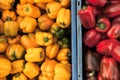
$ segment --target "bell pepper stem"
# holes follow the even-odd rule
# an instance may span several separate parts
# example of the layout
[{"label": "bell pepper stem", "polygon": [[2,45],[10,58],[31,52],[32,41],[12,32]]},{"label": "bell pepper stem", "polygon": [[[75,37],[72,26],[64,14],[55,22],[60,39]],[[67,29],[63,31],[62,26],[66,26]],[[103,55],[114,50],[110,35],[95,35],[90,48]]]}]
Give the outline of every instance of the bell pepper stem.
[{"label": "bell pepper stem", "polygon": [[95,71],[93,71],[87,75],[89,76],[90,77],[91,77],[95,76]]},{"label": "bell pepper stem", "polygon": [[47,38],[46,36],[44,39],[44,42],[48,42],[49,40],[48,36]]},{"label": "bell pepper stem", "polygon": [[105,29],[106,27],[106,25],[102,22],[100,22],[96,25],[101,29]]}]

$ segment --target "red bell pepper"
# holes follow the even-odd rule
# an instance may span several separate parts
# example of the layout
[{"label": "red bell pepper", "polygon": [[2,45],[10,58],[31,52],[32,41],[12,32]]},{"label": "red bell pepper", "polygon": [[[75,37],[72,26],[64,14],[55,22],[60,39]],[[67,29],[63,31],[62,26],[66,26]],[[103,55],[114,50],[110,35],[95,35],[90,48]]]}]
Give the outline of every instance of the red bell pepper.
[{"label": "red bell pepper", "polygon": [[118,43],[120,42],[115,39],[105,39],[107,40],[103,40],[98,43],[96,47],[96,51],[100,54],[108,56],[111,56],[111,52],[113,48],[113,46],[117,44]]},{"label": "red bell pepper", "polygon": [[118,66],[116,62],[113,58],[109,58],[104,56],[102,59],[100,66],[100,75],[102,80],[119,80],[119,75],[120,77]]},{"label": "red bell pepper", "polygon": [[95,6],[100,7],[104,7],[107,2],[107,0],[87,0],[87,3],[92,5]]},{"label": "red bell pepper", "polygon": [[120,23],[115,23],[117,24],[112,24],[110,29],[107,33],[107,36],[110,38],[119,38],[120,36]]},{"label": "red bell pepper", "polygon": [[116,46],[115,44],[112,49],[111,54],[114,59],[120,63],[120,42],[118,42],[117,44],[116,42]]},{"label": "red bell pepper", "polygon": [[119,17],[114,18],[112,22],[113,23],[111,24],[120,23],[120,16],[117,16]]},{"label": "red bell pepper", "polygon": [[78,11],[78,14],[80,18],[82,24],[85,29],[90,29],[95,27],[95,15],[93,11],[93,7],[91,6],[84,7],[86,6],[83,7],[83,8]]},{"label": "red bell pepper", "polygon": [[98,19],[97,24],[95,28],[96,30],[97,31],[101,33],[105,33],[110,29],[111,25],[110,20],[109,19],[105,17],[102,17]]},{"label": "red bell pepper", "polygon": [[120,0],[110,0],[108,1],[112,4],[120,3]]},{"label": "red bell pepper", "polygon": [[83,36],[83,43],[87,46],[91,48],[95,46],[101,39],[101,34],[96,31],[97,30],[92,29],[90,30],[88,30]]},{"label": "red bell pepper", "polygon": [[104,15],[105,15],[109,18],[113,18],[119,16],[120,14],[120,3],[116,3],[118,4],[109,4],[103,11]]}]

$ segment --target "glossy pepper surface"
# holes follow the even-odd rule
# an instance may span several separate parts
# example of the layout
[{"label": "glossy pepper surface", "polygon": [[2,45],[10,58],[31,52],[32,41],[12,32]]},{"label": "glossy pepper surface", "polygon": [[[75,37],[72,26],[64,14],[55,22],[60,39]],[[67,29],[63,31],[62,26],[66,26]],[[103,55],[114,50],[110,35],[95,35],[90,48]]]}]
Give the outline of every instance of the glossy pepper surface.
[{"label": "glossy pepper surface", "polygon": [[111,27],[109,31],[107,32],[107,36],[110,38],[119,38],[120,36],[120,23],[116,23],[116,24],[111,25]]},{"label": "glossy pepper surface", "polygon": [[88,4],[90,4],[94,6],[100,7],[104,7],[106,5],[107,1],[108,0],[87,0]]},{"label": "glossy pepper surface", "polygon": [[96,31],[97,30],[92,29],[90,30],[88,30],[83,36],[83,43],[87,46],[91,48],[95,46],[100,40],[101,38],[101,34]]},{"label": "glossy pepper surface", "polygon": [[118,66],[116,62],[113,58],[109,58],[104,56],[102,59],[100,67],[100,75],[102,80],[119,80],[119,71]]},{"label": "glossy pepper surface", "polygon": [[111,25],[110,20],[109,19],[105,17],[102,17],[98,19],[96,27],[95,26],[96,31],[101,32],[99,33],[104,33],[108,31],[110,29]]},{"label": "glossy pepper surface", "polygon": [[116,3],[118,4],[109,4],[103,11],[104,15],[105,15],[109,18],[113,18],[120,15],[120,10],[119,6],[120,8],[120,3]]},{"label": "glossy pepper surface", "polygon": [[115,39],[106,39],[101,41],[97,44],[96,49],[96,51],[100,54],[108,56],[112,55],[111,54],[111,52],[113,48],[113,46],[117,44],[118,43],[120,42]]},{"label": "glossy pepper surface", "polygon": [[95,15],[93,9],[93,7],[91,6],[87,6],[86,8],[84,5],[82,9],[78,11],[78,14],[80,18],[82,24],[85,29],[90,29],[95,27]]}]

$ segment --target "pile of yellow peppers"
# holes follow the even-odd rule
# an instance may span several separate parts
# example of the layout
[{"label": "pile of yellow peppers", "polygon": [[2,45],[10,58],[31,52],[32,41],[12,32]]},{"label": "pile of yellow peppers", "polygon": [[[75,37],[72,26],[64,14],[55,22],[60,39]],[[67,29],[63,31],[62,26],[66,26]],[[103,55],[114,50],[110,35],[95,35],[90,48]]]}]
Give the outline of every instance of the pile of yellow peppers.
[{"label": "pile of yellow peppers", "polygon": [[71,78],[71,59],[70,40],[69,42],[70,36],[71,16],[70,6],[71,2],[70,0],[0,0],[0,12],[1,16],[0,21],[0,80],[52,80],[70,80]]}]

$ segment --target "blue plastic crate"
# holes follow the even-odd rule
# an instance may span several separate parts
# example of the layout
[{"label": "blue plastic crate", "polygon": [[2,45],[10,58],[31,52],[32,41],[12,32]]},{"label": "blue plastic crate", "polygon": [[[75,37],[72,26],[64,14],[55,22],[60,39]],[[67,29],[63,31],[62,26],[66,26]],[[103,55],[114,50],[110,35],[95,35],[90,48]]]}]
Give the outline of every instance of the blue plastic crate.
[{"label": "blue plastic crate", "polygon": [[72,56],[72,60],[71,58],[72,62],[72,80],[78,80],[78,75],[77,70],[78,72],[77,67],[77,23],[76,25],[77,19],[77,15],[76,17],[77,13],[76,15],[77,11],[77,8],[76,3],[77,5],[77,0],[71,0],[71,44]]},{"label": "blue plastic crate", "polygon": [[[77,15],[77,62],[78,66],[77,64],[78,70],[78,80],[83,80],[83,63],[82,59],[83,61],[82,54],[82,27],[79,16]],[[82,2],[82,0],[77,0],[77,12],[78,14],[78,10],[82,9],[81,8]]]},{"label": "blue plastic crate", "polygon": [[82,30],[80,20],[78,15],[77,14],[78,10],[81,9],[81,2],[83,1],[79,0],[71,0],[71,15],[72,13],[71,17],[72,15],[71,24],[72,27],[71,28],[71,33],[72,37],[71,38],[72,42],[71,47],[72,45],[71,49],[72,47],[72,80],[83,80],[83,76],[82,73],[83,75],[82,71],[83,73],[82,68]]}]

